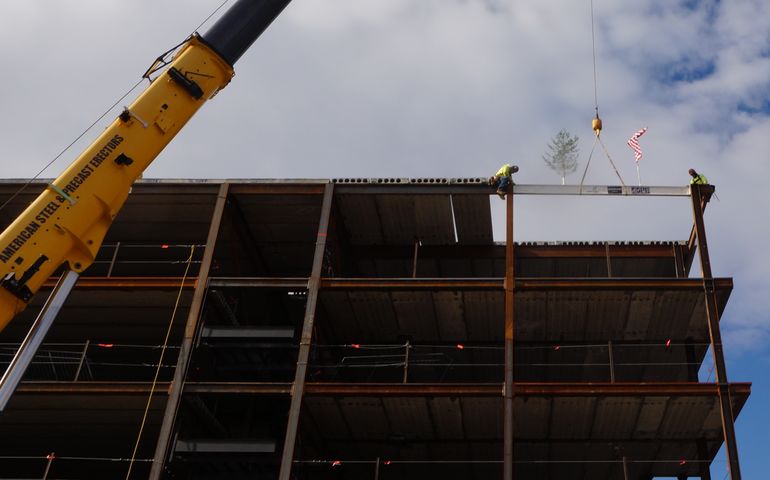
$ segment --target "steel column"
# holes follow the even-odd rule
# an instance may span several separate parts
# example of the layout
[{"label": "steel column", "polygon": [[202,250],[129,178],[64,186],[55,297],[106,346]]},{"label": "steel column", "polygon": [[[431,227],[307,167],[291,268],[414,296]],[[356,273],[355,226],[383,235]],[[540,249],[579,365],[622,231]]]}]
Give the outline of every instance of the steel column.
[{"label": "steel column", "polygon": [[514,350],[514,289],[515,285],[514,270],[513,207],[513,195],[509,187],[506,197],[506,273],[504,286],[505,290],[505,330],[504,334],[505,360],[504,387],[504,480],[512,480],[514,476],[513,466],[514,432],[514,405],[513,398]]},{"label": "steel column", "polygon": [[300,412],[304,390],[311,343],[322,268],[329,224],[334,186],[331,182],[325,186],[314,256],[311,273],[307,286],[308,292],[295,376],[289,413],[286,435],[283,449],[279,476],[279,480],[289,480],[292,466]]},{"label": "steel column", "polygon": [[170,386],[169,393],[159,434],[149,478],[153,480],[159,480],[161,476],[171,441],[175,421],[185,382],[195,336],[198,329],[198,323],[207,287],[209,273],[218,236],[229,189],[229,182],[221,183],[219,190],[207,237],[206,243],[188,315],[185,329],[172,382]]},{"label": "steel column", "polygon": [[691,191],[694,219],[694,229],[696,233],[697,243],[702,272],[702,282],[704,291],[706,311],[711,346],[713,354],[721,417],[730,477],[734,480],[739,480],[741,477],[734,424],[734,418],[730,396],[719,323],[719,312],[715,286],[711,268],[703,216],[706,200],[705,196],[713,192],[713,186],[692,185]]}]

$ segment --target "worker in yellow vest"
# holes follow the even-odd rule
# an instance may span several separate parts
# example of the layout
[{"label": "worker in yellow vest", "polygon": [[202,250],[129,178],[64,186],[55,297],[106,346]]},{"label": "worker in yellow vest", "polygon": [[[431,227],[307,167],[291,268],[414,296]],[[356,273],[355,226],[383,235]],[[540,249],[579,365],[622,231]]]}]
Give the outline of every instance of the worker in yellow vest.
[{"label": "worker in yellow vest", "polygon": [[691,177],[690,183],[691,185],[696,184],[704,184],[704,185],[709,183],[705,175],[697,173],[694,169],[690,168],[688,172],[692,178]]},{"label": "worker in yellow vest", "polygon": [[511,182],[511,176],[518,171],[518,166],[508,164],[504,164],[493,177],[490,177],[488,183],[496,188],[496,192],[501,199],[504,199],[508,186]]}]

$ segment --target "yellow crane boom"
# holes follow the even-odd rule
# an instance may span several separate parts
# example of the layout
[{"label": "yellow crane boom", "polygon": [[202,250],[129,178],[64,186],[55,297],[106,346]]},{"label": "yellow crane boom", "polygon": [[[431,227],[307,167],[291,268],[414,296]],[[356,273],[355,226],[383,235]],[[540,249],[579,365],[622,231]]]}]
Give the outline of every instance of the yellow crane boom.
[{"label": "yellow crane boom", "polygon": [[0,331],[25,307],[32,297],[60,265],[66,263],[68,268],[79,273],[91,265],[113,220],[125,202],[133,183],[203,104],[229,83],[234,73],[232,66],[291,0],[238,0],[204,36],[193,35],[180,47],[169,65],[146,89],[61,175],[47,186],[45,190],[0,236]]}]

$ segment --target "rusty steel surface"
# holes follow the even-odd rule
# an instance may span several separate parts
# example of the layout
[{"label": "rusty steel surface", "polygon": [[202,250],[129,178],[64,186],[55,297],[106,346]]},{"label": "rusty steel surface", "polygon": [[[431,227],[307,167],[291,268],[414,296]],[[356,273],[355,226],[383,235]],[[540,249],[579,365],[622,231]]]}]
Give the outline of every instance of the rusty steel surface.
[{"label": "rusty steel surface", "polygon": [[[639,383],[576,383],[514,383],[513,391],[516,396],[575,396],[579,397],[628,396],[719,396],[718,385],[711,383],[681,382]],[[461,383],[457,384],[389,383],[345,383],[305,382],[305,396],[392,396],[443,397],[448,396],[503,397],[504,383]],[[109,393],[128,394],[148,394],[152,387],[151,382],[22,382],[17,390],[18,394],[92,394],[97,395]],[[292,390],[292,383],[254,382],[186,382],[184,393],[208,394],[289,395]],[[729,384],[729,393],[742,403],[747,399],[751,392],[751,382],[737,382]],[[158,382],[156,386],[156,394],[164,396],[168,394],[170,382]]]},{"label": "rusty steel surface", "polygon": [[[701,279],[679,278],[593,278],[589,279],[557,278],[523,278],[519,277],[516,281],[516,290],[552,290],[556,289],[573,290],[605,290],[609,289],[618,290],[697,290],[703,288]],[[731,278],[714,278],[714,284],[717,290],[732,290],[733,282]]]},{"label": "rusty steel surface", "polygon": [[[194,288],[197,280],[194,276],[183,280],[183,277],[156,277],[152,276],[110,277],[81,276],[76,285],[75,289],[178,289],[183,282],[185,288]],[[44,283],[43,288],[53,288],[57,279],[50,279]]]},{"label": "rusty steel surface", "polygon": [[[576,289],[612,289],[635,290],[645,289],[668,290],[702,289],[702,280],[693,278],[648,279],[642,278],[592,278],[588,279],[566,278],[524,278],[520,277],[515,280],[515,290]],[[490,289],[504,289],[505,278],[320,278],[320,289]],[[183,281],[181,277],[90,277],[86,276],[79,279],[76,289],[167,289],[178,288]],[[271,277],[238,278],[224,277],[210,277],[209,285],[215,287],[257,287],[280,288],[306,288],[308,279],[300,277],[283,278]],[[717,290],[734,288],[732,278],[713,278],[714,285]],[[192,288],[196,286],[197,278],[186,278],[184,282],[184,288]],[[44,286],[51,289],[55,282],[49,280]]]},{"label": "rusty steel surface", "polygon": [[[653,289],[658,290],[690,290],[703,288],[701,279],[679,278],[581,278],[525,278],[519,277],[514,280],[514,290],[551,290],[555,289],[576,290],[618,289],[631,290]],[[503,289],[505,285],[505,278],[410,278],[321,278],[321,289],[481,289]],[[732,278],[716,278],[713,283],[717,289],[732,289],[733,283]]]},{"label": "rusty steel surface", "polygon": [[320,282],[321,289],[406,289],[410,290],[419,289],[503,289],[504,279],[486,278],[464,278],[460,279],[428,278],[408,278],[383,278],[379,279],[365,278],[322,278]]}]

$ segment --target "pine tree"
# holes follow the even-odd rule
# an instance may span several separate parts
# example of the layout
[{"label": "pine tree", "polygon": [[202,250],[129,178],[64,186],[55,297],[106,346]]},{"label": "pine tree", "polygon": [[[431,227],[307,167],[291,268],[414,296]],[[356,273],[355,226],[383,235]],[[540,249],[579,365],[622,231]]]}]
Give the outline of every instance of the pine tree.
[{"label": "pine tree", "polygon": [[573,137],[567,130],[561,129],[551,140],[547,146],[548,150],[542,157],[546,164],[552,169],[560,174],[563,186],[567,174],[574,173],[578,165],[577,159],[579,154],[578,143],[579,138],[577,136]]}]

